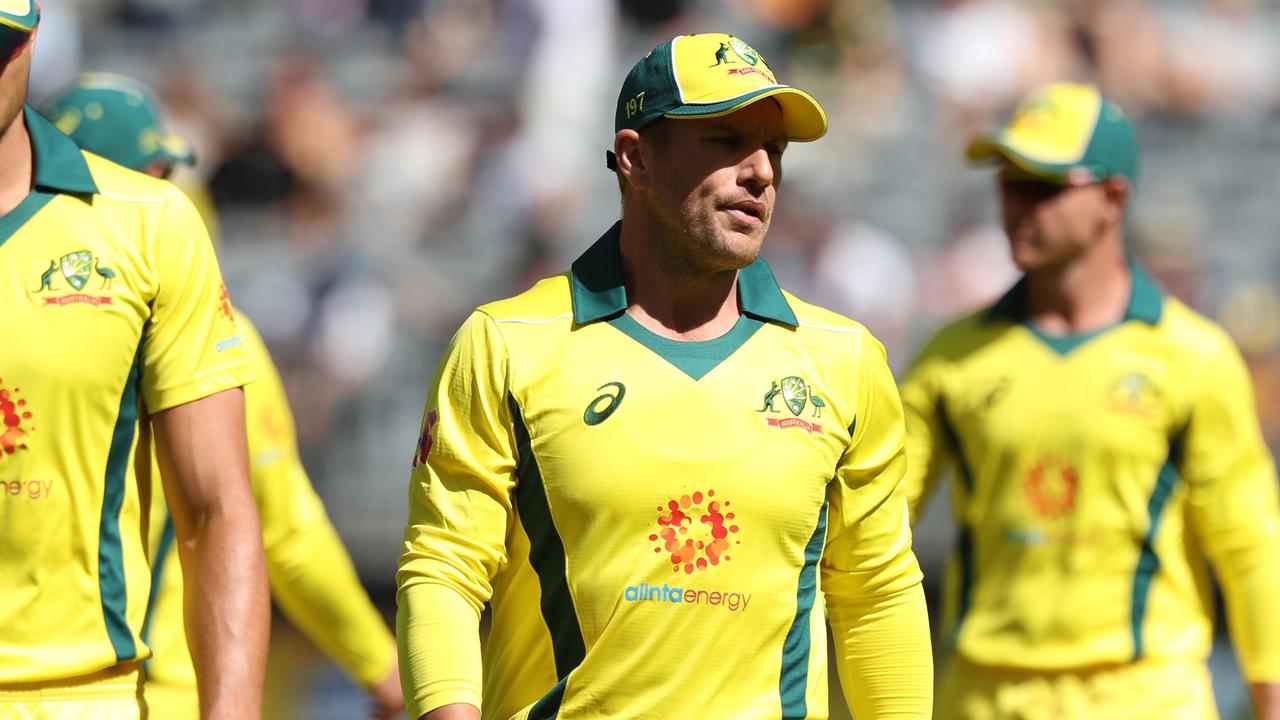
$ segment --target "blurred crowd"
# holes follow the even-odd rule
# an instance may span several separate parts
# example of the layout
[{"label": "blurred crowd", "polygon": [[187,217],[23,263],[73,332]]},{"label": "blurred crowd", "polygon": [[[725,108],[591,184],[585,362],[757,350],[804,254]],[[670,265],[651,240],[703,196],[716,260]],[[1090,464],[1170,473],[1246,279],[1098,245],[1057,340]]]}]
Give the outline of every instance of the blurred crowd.
[{"label": "blurred crowd", "polygon": [[195,144],[199,164],[177,180],[199,201],[216,236],[233,298],[258,324],[286,378],[307,463],[356,559],[374,588],[391,586],[409,464],[424,395],[440,350],[470,309],[562,269],[618,215],[617,183],[604,166],[620,79],[637,57],[672,34],[705,30],[733,32],[757,47],[784,80],[810,90],[828,108],[829,137],[788,151],[783,195],[765,251],[785,288],[861,320],[886,343],[893,368],[903,372],[923,335],[939,323],[998,295],[1015,277],[997,219],[990,174],[965,168],[959,153],[968,137],[997,121],[1025,91],[1055,79],[1093,79],[1136,119],[1145,153],[1129,236],[1133,250],[1172,293],[1227,325],[1254,369],[1260,408],[1272,450],[1280,450],[1280,249],[1275,194],[1280,153],[1280,7],[1272,0],[276,0],[45,0],[32,94],[47,96],[82,70],[109,70],[138,76],[159,91],[173,129]]}]

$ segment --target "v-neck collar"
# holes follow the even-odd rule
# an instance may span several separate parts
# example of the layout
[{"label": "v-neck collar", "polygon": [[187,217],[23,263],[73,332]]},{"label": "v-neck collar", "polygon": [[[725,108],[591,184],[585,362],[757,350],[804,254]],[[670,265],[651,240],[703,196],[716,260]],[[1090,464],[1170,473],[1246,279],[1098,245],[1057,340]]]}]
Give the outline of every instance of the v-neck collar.
[{"label": "v-neck collar", "polygon": [[1105,334],[1129,321],[1135,321],[1154,326],[1159,323],[1163,313],[1164,295],[1156,283],[1131,256],[1128,263],[1132,281],[1131,295],[1123,317],[1114,325],[1085,333],[1057,337],[1046,334],[1029,321],[1025,305],[1026,281],[1025,275],[986,311],[982,322],[987,323],[1003,320],[1023,325],[1033,334],[1057,353],[1064,356],[1093,339]]},{"label": "v-neck collar", "polygon": [[628,306],[626,290],[623,279],[619,242],[621,222],[608,230],[572,264],[570,275],[571,293],[575,325],[583,325],[604,321],[651,350],[693,379],[698,380],[727,359],[768,321],[795,328],[799,323],[766,261],[760,257],[738,273],[738,295],[741,315],[733,327],[721,337],[701,342],[678,341],[662,337],[645,328],[625,312]]}]

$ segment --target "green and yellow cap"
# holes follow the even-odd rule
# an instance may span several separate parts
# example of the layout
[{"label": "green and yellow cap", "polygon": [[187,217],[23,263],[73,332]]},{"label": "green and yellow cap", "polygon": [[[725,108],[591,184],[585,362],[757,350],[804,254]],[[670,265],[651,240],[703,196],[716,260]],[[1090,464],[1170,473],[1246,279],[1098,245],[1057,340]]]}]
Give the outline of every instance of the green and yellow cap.
[{"label": "green and yellow cap", "polygon": [[615,118],[615,133],[624,129],[638,130],[660,118],[707,118],[725,115],[762,99],[772,97],[781,105],[789,139],[798,142],[815,141],[827,132],[827,118],[820,104],[805,91],[779,83],[762,56],[742,40],[727,34],[704,33],[678,36],[657,46],[631,68],[621,88]]},{"label": "green and yellow cap", "polygon": [[39,22],[40,14],[34,0],[0,0],[0,65],[8,61],[27,40]]},{"label": "green and yellow cap", "polygon": [[1136,183],[1139,151],[1133,124],[1117,105],[1103,97],[1094,85],[1074,83],[1056,83],[1036,92],[1020,105],[1007,125],[992,134],[973,140],[965,151],[969,162],[1006,162],[1036,179],[1062,185],[1086,185],[1114,175],[1124,176],[1131,184]]},{"label": "green and yellow cap", "polygon": [[183,139],[166,131],[161,120],[158,102],[146,86],[128,77],[106,73],[89,73],[81,76],[76,83],[53,98],[44,107],[43,112],[59,130],[70,136],[80,147],[131,169],[140,170],[157,161],[191,164],[196,160],[191,146]]}]

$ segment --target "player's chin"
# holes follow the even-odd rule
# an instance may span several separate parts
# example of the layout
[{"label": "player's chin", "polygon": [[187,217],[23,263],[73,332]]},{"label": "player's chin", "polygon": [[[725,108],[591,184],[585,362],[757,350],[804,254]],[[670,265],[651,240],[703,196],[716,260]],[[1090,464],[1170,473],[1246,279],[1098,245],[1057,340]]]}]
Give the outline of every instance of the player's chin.
[{"label": "player's chin", "polygon": [[1021,272],[1028,272],[1041,268],[1045,265],[1047,259],[1044,253],[1034,240],[1018,238],[1010,241],[1010,256],[1013,263]]},{"label": "player's chin", "polygon": [[722,235],[719,251],[721,262],[726,268],[740,269],[754,262],[759,255],[763,244],[763,232],[758,238],[755,234],[730,232]]}]

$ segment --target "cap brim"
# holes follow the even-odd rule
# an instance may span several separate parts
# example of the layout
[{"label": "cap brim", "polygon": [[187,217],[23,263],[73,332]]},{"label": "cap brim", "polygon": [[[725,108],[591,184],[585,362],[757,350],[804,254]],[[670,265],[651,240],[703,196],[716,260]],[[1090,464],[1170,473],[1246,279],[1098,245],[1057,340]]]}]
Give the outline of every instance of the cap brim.
[{"label": "cap brim", "polygon": [[766,98],[774,98],[781,106],[789,140],[796,142],[807,142],[816,140],[825,135],[828,125],[825,112],[817,101],[806,92],[790,86],[775,85],[756,90],[740,96],[716,103],[700,104],[685,104],[666,113],[665,117],[680,119],[711,118],[729,114]]},{"label": "cap brim", "polygon": [[161,142],[160,155],[175,163],[189,165],[194,165],[196,161],[194,149],[186,140],[172,133],[166,133]]},{"label": "cap brim", "polygon": [[966,160],[972,165],[1008,163],[1036,179],[1063,185],[1067,185],[1070,171],[1081,166],[1074,163],[1045,163],[1020,153],[1001,141],[990,137],[981,137],[972,141],[965,150]]},{"label": "cap brim", "polygon": [[39,22],[40,14],[37,4],[33,1],[28,3],[23,7],[18,7],[12,3],[0,2],[0,26],[6,27],[19,32],[28,33],[32,32]]}]

